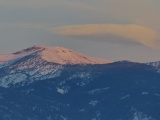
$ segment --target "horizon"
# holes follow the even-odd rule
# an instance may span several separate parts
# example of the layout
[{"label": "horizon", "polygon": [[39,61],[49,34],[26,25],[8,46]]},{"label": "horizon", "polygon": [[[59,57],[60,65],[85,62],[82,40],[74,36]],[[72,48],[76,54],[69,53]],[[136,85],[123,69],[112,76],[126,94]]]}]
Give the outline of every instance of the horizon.
[{"label": "horizon", "polygon": [[44,1],[32,0],[20,0],[22,1],[16,0],[10,0],[6,1],[0,1],[1,10],[0,27],[0,54],[10,54],[35,45],[60,46],[71,49],[76,51],[93,57],[109,59],[115,61],[128,60],[130,61],[144,63],[149,62],[160,61],[160,29],[159,25],[160,17],[159,13],[160,11],[159,7],[160,1],[154,0],[153,1],[147,0],[134,0],[129,1],[125,0],[117,1],[108,0],[90,1],[88,0],[84,1],[60,0],[62,1],[54,0],[52,1],[48,0]]}]

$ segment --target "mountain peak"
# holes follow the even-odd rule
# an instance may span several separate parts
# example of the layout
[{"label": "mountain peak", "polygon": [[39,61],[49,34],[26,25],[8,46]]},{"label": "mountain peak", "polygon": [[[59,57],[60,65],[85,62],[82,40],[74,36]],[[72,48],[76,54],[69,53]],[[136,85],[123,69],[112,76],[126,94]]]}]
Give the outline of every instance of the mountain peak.
[{"label": "mountain peak", "polygon": [[61,64],[101,64],[110,63],[111,61],[109,60],[97,58],[90,57],[77,52],[63,47],[46,46],[42,45],[37,45],[39,46],[28,47],[30,48],[24,49],[22,50],[12,54],[6,55],[5,56],[7,56],[6,59],[1,60],[4,56],[4,55],[0,55],[0,61],[7,61],[18,58],[21,58],[25,56],[30,55],[32,54],[37,55],[44,60],[48,62],[56,63]]}]

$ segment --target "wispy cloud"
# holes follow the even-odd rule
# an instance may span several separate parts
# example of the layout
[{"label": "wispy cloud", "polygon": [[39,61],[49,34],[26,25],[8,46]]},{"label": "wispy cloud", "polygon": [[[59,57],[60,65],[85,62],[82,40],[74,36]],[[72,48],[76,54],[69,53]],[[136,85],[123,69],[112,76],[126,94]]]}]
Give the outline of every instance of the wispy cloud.
[{"label": "wispy cloud", "polygon": [[[106,20],[111,19],[115,22],[113,23],[123,23],[138,24],[147,26],[151,27],[160,31],[160,28],[156,25],[160,23],[160,16],[159,12],[160,10],[158,4],[160,4],[160,1],[156,0],[155,1],[145,0],[102,0],[94,1],[84,0],[80,1],[68,0],[0,0],[0,4],[1,6],[18,7],[34,7],[32,8],[39,7],[45,7],[52,6],[50,7],[57,6],[64,9],[64,8],[78,10],[87,10],[92,12],[97,15],[94,16],[100,16]],[[98,19],[100,18],[96,18],[94,19]]]},{"label": "wispy cloud", "polygon": [[[107,36],[110,35],[115,36],[120,38],[124,38],[125,40],[132,41],[139,43],[152,48],[158,48],[160,44],[160,37],[153,29],[143,26],[131,24],[126,25],[114,24],[86,24],[84,25],[66,26],[60,27],[53,30],[55,33],[60,35],[72,37],[79,37],[85,38],[83,37],[87,36],[86,39],[93,38],[93,36],[95,36],[97,37],[97,41],[100,41],[102,37],[106,37],[106,43],[107,41]],[[104,41],[104,38],[103,39]]]}]

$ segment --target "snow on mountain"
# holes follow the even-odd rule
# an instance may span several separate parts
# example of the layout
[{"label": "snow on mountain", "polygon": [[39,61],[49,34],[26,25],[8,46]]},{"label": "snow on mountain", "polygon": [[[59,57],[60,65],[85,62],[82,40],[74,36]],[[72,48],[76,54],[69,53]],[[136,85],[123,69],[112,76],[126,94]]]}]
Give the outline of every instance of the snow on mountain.
[{"label": "snow on mountain", "polygon": [[61,47],[57,47],[41,46],[35,46],[28,48],[18,52],[12,54],[4,55],[0,55],[0,64],[6,63],[6,62],[20,58],[24,57],[31,54],[35,54],[39,56],[44,60],[48,61],[49,62],[61,64],[103,64],[112,62],[113,61],[104,59],[89,57],[85,55],[79,53],[72,50]]},{"label": "snow on mountain", "polygon": [[[39,80],[43,80],[57,77],[61,75],[61,71],[62,71],[65,65],[70,64],[99,64],[108,63],[112,61],[107,60],[89,57],[68,49],[60,47],[39,46],[34,46],[32,47],[31,47],[15,53],[4,55],[0,55],[0,70],[2,71],[6,71],[4,75],[1,71],[0,76],[0,80],[1,78],[0,85],[2,87],[6,87],[13,86],[20,83],[27,84],[31,83],[34,81]],[[80,75],[83,73],[79,73],[78,77]]]},{"label": "snow on mountain", "polygon": [[87,56],[79,53],[72,50],[61,47],[53,47],[39,46],[41,47],[45,49],[46,50],[43,50],[40,54],[41,57],[45,60],[49,62],[52,62],[62,64],[102,64],[109,63],[112,61],[108,60],[102,59],[90,57]]},{"label": "snow on mountain", "polygon": [[154,67],[157,71],[158,72],[160,73],[160,61],[156,61],[158,62],[152,62],[146,63],[146,64]]},{"label": "snow on mountain", "polygon": [[156,67],[159,67],[160,65],[160,61],[156,62],[150,62],[146,64],[149,65]]},{"label": "snow on mountain", "polygon": [[6,54],[2,54],[1,56],[0,54],[0,64],[6,63],[5,62],[10,60],[14,58],[14,55],[10,54],[6,55],[8,54],[4,55]]},{"label": "snow on mountain", "polygon": [[2,66],[6,66],[6,64],[11,63],[12,63],[17,60],[30,55],[35,53],[41,50],[40,48],[34,47],[30,47],[32,48],[28,48],[18,52],[11,54],[0,54],[0,69]]}]

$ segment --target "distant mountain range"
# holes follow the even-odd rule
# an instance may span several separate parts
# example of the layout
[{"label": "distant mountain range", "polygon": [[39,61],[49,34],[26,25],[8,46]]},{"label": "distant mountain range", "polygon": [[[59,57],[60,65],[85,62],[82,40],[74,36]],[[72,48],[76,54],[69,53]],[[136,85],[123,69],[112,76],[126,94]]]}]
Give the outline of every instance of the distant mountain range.
[{"label": "distant mountain range", "polygon": [[113,62],[108,60],[90,57],[68,49],[60,47],[34,46],[12,54],[7,54],[0,55],[0,120],[160,120],[160,62],[138,63],[127,61],[123,61]]}]

